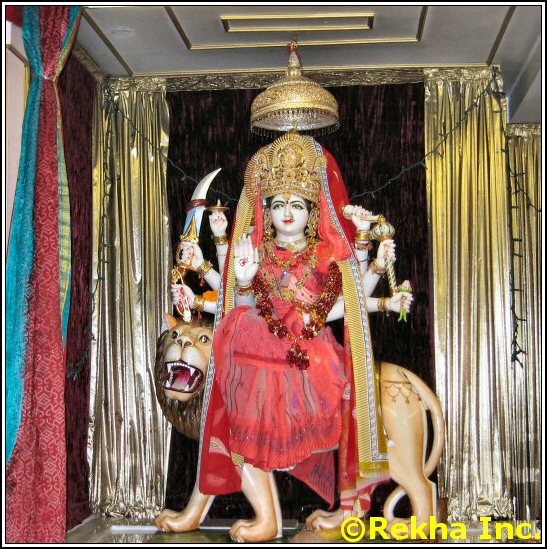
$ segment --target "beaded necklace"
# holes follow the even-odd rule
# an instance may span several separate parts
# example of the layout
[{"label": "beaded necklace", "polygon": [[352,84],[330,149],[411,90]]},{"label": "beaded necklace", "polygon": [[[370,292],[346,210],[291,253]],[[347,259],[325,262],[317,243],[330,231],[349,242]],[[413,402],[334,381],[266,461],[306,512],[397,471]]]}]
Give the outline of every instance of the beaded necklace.
[{"label": "beaded necklace", "polygon": [[292,344],[287,353],[287,360],[289,364],[303,370],[309,368],[309,354],[299,346],[300,340],[305,339],[310,340],[317,335],[324,325],[328,314],[334,305],[342,289],[342,276],[336,263],[332,262],[329,267],[324,289],[316,303],[310,307],[311,322],[305,326],[299,336],[294,336],[280,319],[276,318],[271,299],[271,285],[261,276],[255,276],[253,282],[253,289],[259,313],[265,320],[271,333],[275,334],[280,338],[286,337]]}]

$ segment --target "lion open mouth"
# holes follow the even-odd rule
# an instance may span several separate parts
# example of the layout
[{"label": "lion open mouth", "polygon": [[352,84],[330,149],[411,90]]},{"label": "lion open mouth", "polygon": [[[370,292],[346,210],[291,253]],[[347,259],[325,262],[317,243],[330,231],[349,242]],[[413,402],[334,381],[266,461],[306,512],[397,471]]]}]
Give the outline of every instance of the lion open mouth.
[{"label": "lion open mouth", "polygon": [[204,378],[202,371],[194,367],[182,360],[178,360],[180,361],[168,362],[165,364],[167,372],[167,378],[162,387],[166,390],[170,390],[185,393],[193,393],[200,387],[203,382]]}]

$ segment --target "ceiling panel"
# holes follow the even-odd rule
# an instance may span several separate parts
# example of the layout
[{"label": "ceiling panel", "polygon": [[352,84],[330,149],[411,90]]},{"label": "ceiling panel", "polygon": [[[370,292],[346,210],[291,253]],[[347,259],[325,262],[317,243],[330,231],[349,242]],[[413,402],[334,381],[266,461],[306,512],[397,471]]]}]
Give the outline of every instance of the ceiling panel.
[{"label": "ceiling panel", "polygon": [[[540,6],[532,7],[529,6],[525,8],[521,6],[516,8],[512,17],[510,23],[494,57],[493,62],[500,65],[505,82],[515,84],[519,75],[526,65],[537,41],[541,39],[541,29],[542,15]],[[541,69],[541,57],[539,60],[538,69]],[[512,90],[506,87],[506,91],[510,92]]]},{"label": "ceiling panel", "polygon": [[98,35],[86,17],[82,17],[78,31],[77,38],[78,43],[92,58],[104,73],[108,75],[127,76],[130,74],[123,65],[116,57],[107,43]]},{"label": "ceiling panel", "polygon": [[[528,101],[528,92],[541,68],[541,61],[534,49],[541,50],[541,6],[517,5],[357,5],[262,5],[92,6],[86,7],[77,40],[102,70],[109,76],[166,75],[274,71],[282,70],[287,63],[286,45],[296,34],[304,67],[309,70],[441,66],[482,65],[492,62],[501,66],[506,92],[515,94],[514,110],[521,109],[521,101]],[[540,106],[536,106],[537,117],[541,116]]]},{"label": "ceiling panel", "polygon": [[116,49],[123,57],[134,73],[144,73],[154,71],[162,73],[174,70],[180,70],[185,64],[183,57],[189,53],[180,38],[165,9],[161,7],[135,7],[130,10],[123,8],[93,9],[89,11],[90,16],[101,29]]},{"label": "ceiling panel", "polygon": [[[295,28],[311,27],[315,30],[298,30],[298,41],[301,46],[324,44],[339,45],[348,43],[387,42],[416,42],[420,24],[421,6],[380,7],[376,6],[347,6],[338,8],[318,6],[300,6],[285,10],[275,6],[263,7],[249,6],[244,9],[220,6],[210,8],[204,17],[204,11],[194,7],[175,6],[170,9],[176,17],[191,49],[218,49],[278,46],[284,48],[290,39]],[[363,27],[372,26],[372,28],[351,28],[359,25]],[[332,31],[331,26],[342,27]],[[275,30],[281,27],[288,30]]]}]

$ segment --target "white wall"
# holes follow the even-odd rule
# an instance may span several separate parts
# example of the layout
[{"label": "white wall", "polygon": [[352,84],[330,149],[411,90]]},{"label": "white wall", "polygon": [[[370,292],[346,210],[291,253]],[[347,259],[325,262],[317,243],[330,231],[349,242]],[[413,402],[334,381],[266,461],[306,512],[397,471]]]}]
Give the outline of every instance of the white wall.
[{"label": "white wall", "polygon": [[13,208],[21,148],[21,141],[25,104],[27,92],[27,64],[22,37],[22,29],[6,21],[6,53],[5,64],[6,70],[5,93],[5,132],[6,156],[7,164],[5,174],[5,223],[6,245],[5,253],[7,257],[11,227]]}]

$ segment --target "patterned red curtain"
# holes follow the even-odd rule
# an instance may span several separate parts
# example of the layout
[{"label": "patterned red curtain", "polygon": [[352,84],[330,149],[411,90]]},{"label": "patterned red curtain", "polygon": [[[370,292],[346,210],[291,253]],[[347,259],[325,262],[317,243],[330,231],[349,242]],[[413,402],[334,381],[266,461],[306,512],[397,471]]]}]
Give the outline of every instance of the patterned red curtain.
[{"label": "patterned red curtain", "polygon": [[[21,335],[7,340],[7,394],[11,421],[8,425],[10,433],[6,485],[6,540],[10,543],[64,542],[66,523],[66,454],[64,393],[66,376],[64,342],[68,317],[70,280],[70,214],[57,83],[76,35],[81,8],[66,6],[25,6],[23,33],[26,52],[34,72],[23,132],[23,149],[17,186],[8,264],[7,309],[7,334]],[[19,387],[24,379],[24,391]]]}]

